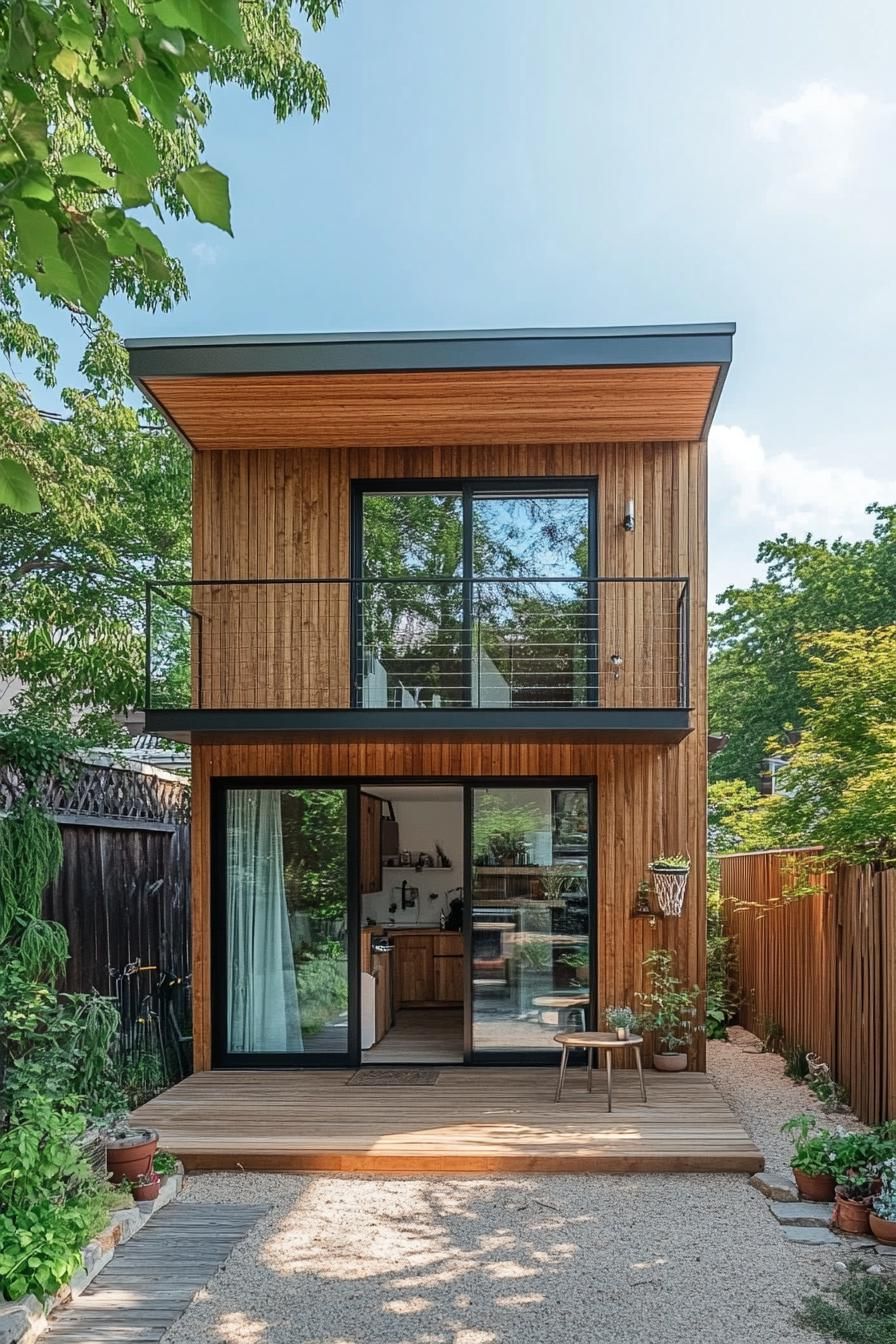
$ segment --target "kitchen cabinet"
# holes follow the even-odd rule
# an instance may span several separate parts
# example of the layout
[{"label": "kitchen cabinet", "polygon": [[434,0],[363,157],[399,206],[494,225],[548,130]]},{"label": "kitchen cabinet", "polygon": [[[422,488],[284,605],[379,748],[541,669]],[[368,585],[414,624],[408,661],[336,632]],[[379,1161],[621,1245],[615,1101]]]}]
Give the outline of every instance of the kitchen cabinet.
[{"label": "kitchen cabinet", "polygon": [[372,972],[375,982],[375,1031],[374,1039],[377,1043],[390,1029],[394,1022],[392,990],[392,953],[371,953]]},{"label": "kitchen cabinet", "polygon": [[399,1000],[402,1006],[432,1002],[434,998],[433,937],[427,934],[409,935],[400,935],[394,938],[399,978]]},{"label": "kitchen cabinet", "polygon": [[380,891],[382,886],[381,820],[382,816],[382,803],[380,799],[362,792],[360,799],[360,848],[359,861],[360,891],[362,895]]},{"label": "kitchen cabinet", "polygon": [[455,1004],[463,1002],[463,955],[434,955],[433,961],[434,969],[434,996],[437,1003]]}]

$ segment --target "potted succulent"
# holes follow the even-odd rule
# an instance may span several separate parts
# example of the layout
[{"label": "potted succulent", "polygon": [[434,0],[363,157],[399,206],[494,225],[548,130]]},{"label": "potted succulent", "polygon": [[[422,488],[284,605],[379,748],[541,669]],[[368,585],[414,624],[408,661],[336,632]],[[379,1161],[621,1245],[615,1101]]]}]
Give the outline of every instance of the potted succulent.
[{"label": "potted succulent", "polygon": [[691,866],[689,857],[679,853],[670,855],[660,855],[651,861],[649,868],[653,878],[654,888],[661,911],[665,916],[680,916]]},{"label": "potted succulent", "polygon": [[875,1197],[875,1188],[880,1186],[876,1169],[872,1167],[850,1168],[843,1172],[835,1187],[835,1200],[832,1224],[843,1232],[866,1236],[870,1229],[870,1217],[872,1202]]},{"label": "potted succulent", "polygon": [[681,1071],[687,1068],[689,1047],[696,1031],[700,1029],[695,1023],[697,1003],[701,992],[699,986],[685,986],[675,974],[673,954],[666,949],[656,949],[643,961],[651,984],[647,994],[638,993],[642,1008],[639,1018],[641,1027],[654,1032],[659,1049],[654,1051],[653,1064],[658,1071]]},{"label": "potted succulent", "polygon": [[883,1244],[896,1246],[896,1159],[889,1159],[880,1168],[881,1190],[874,1196],[869,1214],[869,1231]]},{"label": "potted succulent", "polygon": [[796,1184],[802,1198],[816,1202],[829,1202],[834,1199],[835,1187],[834,1173],[838,1159],[836,1147],[837,1137],[818,1125],[817,1118],[811,1114],[804,1114],[792,1118],[782,1126],[782,1132],[793,1136],[794,1148],[790,1162]]},{"label": "potted succulent", "polygon": [[605,1020],[608,1027],[614,1030],[618,1040],[627,1040],[630,1032],[637,1030],[638,1020],[634,1012],[629,1006],[609,1006],[605,1012]]}]

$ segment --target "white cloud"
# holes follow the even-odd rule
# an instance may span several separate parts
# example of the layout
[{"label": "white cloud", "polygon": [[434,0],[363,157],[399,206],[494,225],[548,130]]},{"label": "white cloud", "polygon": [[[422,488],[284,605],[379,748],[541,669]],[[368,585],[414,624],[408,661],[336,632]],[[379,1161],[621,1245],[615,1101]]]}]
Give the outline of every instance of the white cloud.
[{"label": "white cloud", "polygon": [[197,258],[202,265],[215,265],[218,258],[218,249],[212,245],[203,240],[194,245],[191,250],[192,255]]},{"label": "white cloud", "polygon": [[710,506],[710,597],[732,582],[743,586],[760,572],[754,564],[758,543],[786,531],[801,537],[807,533],[830,540],[839,536],[851,540],[870,535],[874,521],[864,511],[871,502],[896,503],[896,479],[877,478],[856,467],[830,466],[787,452],[771,452],[764,447],[759,436],[737,426],[715,425],[709,438]]},{"label": "white cloud", "polygon": [[751,130],[755,139],[778,146],[783,179],[777,188],[780,195],[793,198],[809,190],[817,194],[832,195],[842,191],[860,170],[862,161],[880,130],[891,127],[896,107],[864,93],[840,91],[828,83],[814,82],[805,86],[795,98],[764,108],[752,121]]}]

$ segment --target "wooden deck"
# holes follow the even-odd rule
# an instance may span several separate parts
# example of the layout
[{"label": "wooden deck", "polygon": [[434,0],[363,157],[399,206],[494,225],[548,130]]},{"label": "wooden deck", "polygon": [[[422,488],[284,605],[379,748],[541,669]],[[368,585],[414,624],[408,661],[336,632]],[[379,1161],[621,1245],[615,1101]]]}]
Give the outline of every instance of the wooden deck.
[{"label": "wooden deck", "polygon": [[158,1129],[163,1147],[177,1153],[188,1170],[230,1169],[402,1173],[741,1171],[761,1170],[763,1158],[705,1074],[647,1074],[648,1104],[641,1104],[634,1072],[614,1070],[614,1112],[607,1114],[604,1081],[595,1074],[593,1095],[586,1093],[584,1069],[571,1071],[562,1103],[553,1103],[556,1074],[552,1068],[443,1068],[434,1086],[345,1086],[351,1071],[220,1071],[195,1074],[135,1112],[134,1120]]}]

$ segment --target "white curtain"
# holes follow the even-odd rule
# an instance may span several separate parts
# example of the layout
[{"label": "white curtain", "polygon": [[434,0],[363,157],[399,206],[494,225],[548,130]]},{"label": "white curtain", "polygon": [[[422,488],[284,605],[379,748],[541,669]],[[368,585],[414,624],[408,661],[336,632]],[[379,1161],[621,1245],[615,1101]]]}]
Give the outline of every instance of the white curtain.
[{"label": "white curtain", "polygon": [[303,1046],[296,975],[285,895],[280,792],[272,789],[230,790],[227,796],[228,1050],[232,1053],[302,1052]]}]

